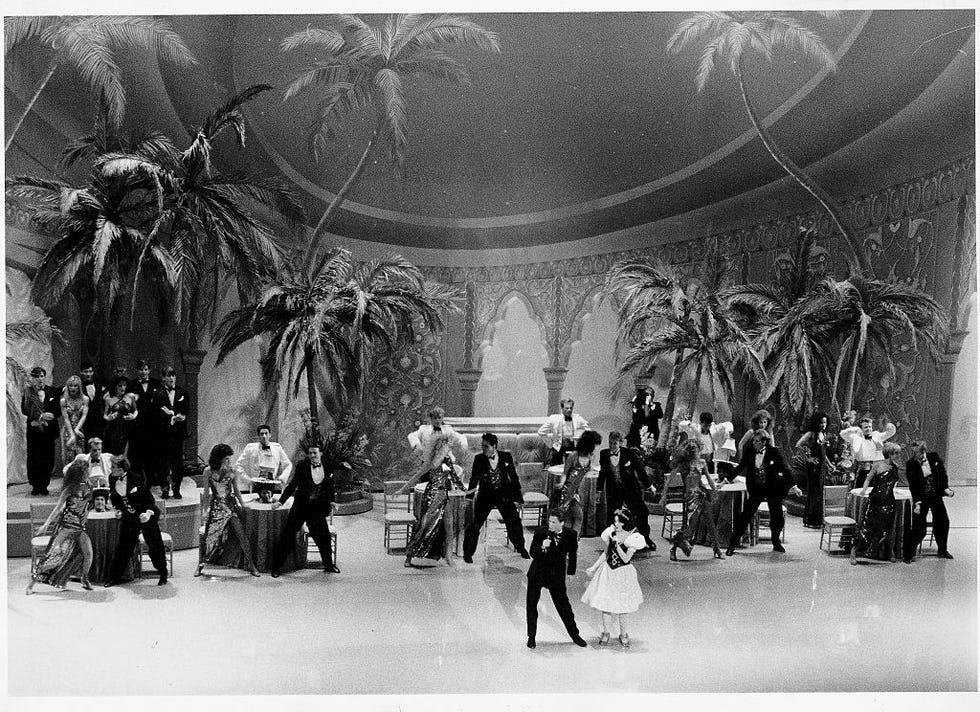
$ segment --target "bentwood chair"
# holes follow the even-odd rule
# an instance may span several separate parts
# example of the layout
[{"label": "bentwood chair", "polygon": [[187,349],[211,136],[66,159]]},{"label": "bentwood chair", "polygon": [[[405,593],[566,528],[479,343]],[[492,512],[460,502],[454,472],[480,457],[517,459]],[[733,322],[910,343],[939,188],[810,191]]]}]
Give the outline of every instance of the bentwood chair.
[{"label": "bentwood chair", "polygon": [[412,505],[413,490],[409,489],[407,492],[399,494],[399,490],[407,484],[407,480],[384,481],[383,503],[384,507],[384,544],[389,555],[392,549],[392,532],[396,529],[405,528],[405,547],[410,541],[417,522]]},{"label": "bentwood chair", "polygon": [[[309,535],[308,526],[304,523],[301,529],[300,535],[304,537],[307,554],[307,563],[305,568],[315,568],[322,567],[322,559],[319,557],[319,551],[316,546],[315,540]],[[340,567],[337,560],[338,554],[338,538],[337,533],[333,526],[333,516],[332,513],[326,517],[330,528],[331,550],[334,565]],[[309,559],[309,554],[314,551],[318,554],[317,558],[313,559]]]},{"label": "bentwood chair", "polygon": [[661,534],[666,540],[671,540],[675,532],[680,531],[685,524],[686,516],[685,487],[683,474],[675,471],[668,474],[665,481],[663,498],[664,506],[664,512]]},{"label": "bentwood chair", "polygon": [[56,505],[49,503],[32,503],[30,506],[29,518],[31,530],[31,570],[34,570],[38,557],[44,554],[51,540],[51,536],[46,534],[40,535],[36,535],[37,529],[42,525]]},{"label": "bentwood chair", "polygon": [[845,515],[846,497],[850,487],[846,485],[824,486],[823,493],[823,524],[819,548],[823,550],[824,540],[826,536],[828,554],[832,551],[835,543],[834,536],[836,531],[837,535],[836,544],[843,550],[852,537],[857,523],[855,519]]},{"label": "bentwood chair", "polygon": [[[172,536],[168,533],[167,504],[165,501],[159,501],[157,505],[160,511],[159,526],[164,549],[169,565],[169,577],[174,575],[173,555],[174,549],[174,544]],[[149,558],[149,552],[147,544],[141,532],[139,539],[139,556],[137,572],[137,577],[142,578],[142,571],[144,562],[152,564]]]},{"label": "bentwood chair", "polygon": [[516,465],[519,480],[521,485],[524,502],[521,509],[522,521],[525,513],[531,513],[535,515],[534,526],[542,526],[546,521],[546,516],[549,506],[549,499],[545,492],[547,480],[541,462],[521,462]]},{"label": "bentwood chair", "polygon": [[[756,540],[760,539],[758,531],[760,527],[771,528],[771,513],[767,502],[761,502],[756,513],[754,526],[756,535]],[[787,542],[786,535],[786,528],[785,524],[787,515],[787,509],[785,505],[781,505],[783,513],[784,523],[780,538],[783,543]]]}]

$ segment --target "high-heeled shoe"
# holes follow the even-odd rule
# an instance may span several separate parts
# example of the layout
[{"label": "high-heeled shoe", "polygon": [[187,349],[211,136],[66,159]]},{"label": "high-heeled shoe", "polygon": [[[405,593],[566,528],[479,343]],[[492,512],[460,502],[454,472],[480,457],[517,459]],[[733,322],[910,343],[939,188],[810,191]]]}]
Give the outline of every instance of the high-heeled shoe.
[{"label": "high-heeled shoe", "polygon": [[93,589],[90,582],[86,579],[81,580],[81,584],[84,590],[88,591],[92,591]]},{"label": "high-heeled shoe", "polygon": [[677,546],[673,545],[670,550],[669,553],[669,560],[672,561],[676,562],[678,560],[676,554]]},{"label": "high-heeled shoe", "polygon": [[203,565],[199,565],[196,570],[194,574],[193,573],[194,577],[199,577],[203,575]]},{"label": "high-heeled shoe", "polygon": [[412,568],[411,558],[406,558],[404,562],[404,567],[408,568]]},{"label": "high-heeled shoe", "polygon": [[256,569],[254,568],[249,571],[251,576],[256,577],[261,577],[261,573]]},{"label": "high-heeled shoe", "polygon": [[623,649],[627,649],[631,647],[629,635],[624,633],[619,636],[619,640]]},{"label": "high-heeled shoe", "polygon": [[610,634],[605,631],[601,633],[598,643],[599,646],[604,646],[608,644],[610,639]]},{"label": "high-heeled shoe", "polygon": [[722,553],[720,549],[715,549],[713,553],[715,559],[722,559],[724,558]]}]

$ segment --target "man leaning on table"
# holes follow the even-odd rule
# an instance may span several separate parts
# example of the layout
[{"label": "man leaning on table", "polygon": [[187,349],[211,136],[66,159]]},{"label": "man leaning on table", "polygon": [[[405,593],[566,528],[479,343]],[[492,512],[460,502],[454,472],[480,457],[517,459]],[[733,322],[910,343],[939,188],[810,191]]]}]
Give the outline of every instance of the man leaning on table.
[{"label": "man leaning on table", "polygon": [[570,398],[563,398],[560,404],[561,409],[560,413],[550,415],[538,431],[538,435],[549,440],[552,453],[551,465],[564,465],[565,455],[573,450],[578,439],[589,427],[588,422],[579,414],[573,412],[574,406],[574,400]]},{"label": "man leaning on table", "polygon": [[903,562],[910,564],[918,547],[926,534],[927,514],[931,509],[934,538],[937,544],[939,557],[945,559],[954,559],[947,549],[950,524],[943,497],[953,497],[954,493],[949,486],[948,477],[944,463],[937,452],[927,452],[927,446],[924,439],[911,443],[912,458],[906,463],[906,473],[913,504],[912,524],[903,547],[904,553]]},{"label": "man leaning on table", "polygon": [[863,417],[857,425],[851,425],[855,417],[855,411],[846,412],[842,420],[842,428],[839,435],[850,444],[853,457],[856,463],[854,487],[859,488],[863,486],[864,482],[874,463],[884,461],[883,449],[884,443],[896,434],[896,427],[884,417],[885,426],[883,431],[874,431],[871,417]]},{"label": "man leaning on table", "polygon": [[250,490],[253,479],[277,480],[284,484],[288,481],[293,465],[280,444],[271,440],[271,430],[268,425],[262,424],[256,430],[259,442],[250,443],[245,446],[236,463],[239,469],[238,478],[238,484],[241,491]]}]

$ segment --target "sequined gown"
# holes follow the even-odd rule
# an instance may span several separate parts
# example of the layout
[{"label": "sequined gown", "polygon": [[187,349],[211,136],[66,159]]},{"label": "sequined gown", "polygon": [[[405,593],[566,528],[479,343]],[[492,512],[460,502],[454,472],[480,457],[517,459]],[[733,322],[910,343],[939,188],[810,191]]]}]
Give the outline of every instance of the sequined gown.
[{"label": "sequined gown", "polygon": [[123,420],[123,416],[131,414],[134,409],[133,404],[128,398],[120,398],[106,408],[107,414],[115,413],[117,417],[106,421],[103,437],[104,443],[103,451],[119,455],[125,454],[128,443],[130,421]]},{"label": "sequined gown", "polygon": [[592,468],[591,458],[585,465],[580,464],[578,454],[573,452],[569,456],[565,466],[565,480],[563,485],[555,489],[551,497],[551,506],[561,508],[564,512],[566,525],[573,529],[577,534],[581,534],[584,520],[584,510],[580,501],[574,497],[579,492],[582,482]]},{"label": "sequined gown", "polygon": [[78,455],[88,451],[83,437],[75,437],[71,445],[69,442],[80,422],[85,405],[84,399],[73,400],[66,398],[62,414],[64,418],[61,435],[65,463],[70,462]]},{"label": "sequined gown", "polygon": [[87,538],[86,527],[91,501],[91,487],[85,483],[74,486],[67,497],[64,509],[57,521],[48,546],[44,553],[36,562],[32,574],[34,580],[54,586],[64,587],[71,576],[79,575],[86,579],[88,572],[82,572],[84,558],[79,541],[83,537]]},{"label": "sequined gown", "polygon": [[716,506],[718,498],[712,485],[703,480],[711,475],[703,475],[697,471],[692,471],[688,476],[686,481],[688,517],[686,528],[676,533],[672,539],[673,544],[682,548],[688,548],[697,543],[709,543],[715,552],[720,552],[721,541],[718,534],[716,522],[717,513]]},{"label": "sequined gown", "polygon": [[429,479],[424,489],[420,522],[406,551],[406,557],[438,560],[444,556],[446,543],[445,534],[445,519],[447,515],[448,493],[451,489],[465,489],[451,463],[446,461],[440,467],[429,470]]},{"label": "sequined gown", "polygon": [[871,558],[891,559],[893,554],[887,548],[890,543],[888,537],[894,526],[896,506],[894,488],[898,480],[898,467],[893,465],[886,471],[869,475],[870,482],[867,508],[854,540],[856,555]]},{"label": "sequined gown", "polygon": [[211,472],[208,467],[204,472],[210,491],[210,499],[200,560],[200,564],[211,564],[235,567],[241,562],[243,553],[247,562],[253,561],[248,543],[240,538],[231,523],[236,519],[241,523],[240,531],[244,531],[240,505],[234,491],[233,482],[233,473],[221,472],[217,481],[211,477]]}]

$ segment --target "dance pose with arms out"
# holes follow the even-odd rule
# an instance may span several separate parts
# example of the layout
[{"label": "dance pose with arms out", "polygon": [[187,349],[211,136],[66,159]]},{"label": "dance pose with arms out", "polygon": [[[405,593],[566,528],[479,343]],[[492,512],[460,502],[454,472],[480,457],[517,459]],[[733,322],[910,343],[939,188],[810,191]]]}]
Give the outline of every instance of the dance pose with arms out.
[{"label": "dance pose with arms out", "polygon": [[574,576],[577,563],[577,535],[575,531],[563,525],[561,511],[553,510],[549,513],[548,525],[536,529],[530,548],[531,564],[528,571],[526,607],[527,619],[527,648],[536,648],[537,619],[538,615],[537,608],[542,588],[547,588],[557,611],[572,641],[580,647],[586,647],[587,643],[580,635],[568,597],[565,576]]},{"label": "dance pose with arms out", "polygon": [[244,556],[246,565],[252,576],[259,577],[260,573],[254,563],[241,514],[245,505],[236,483],[236,474],[232,461],[233,451],[229,445],[221,443],[213,447],[209,457],[209,464],[204,472],[206,484],[202,506],[207,513],[204,535],[201,540],[198,566],[194,576],[202,575],[205,564],[237,565],[240,555]]}]

